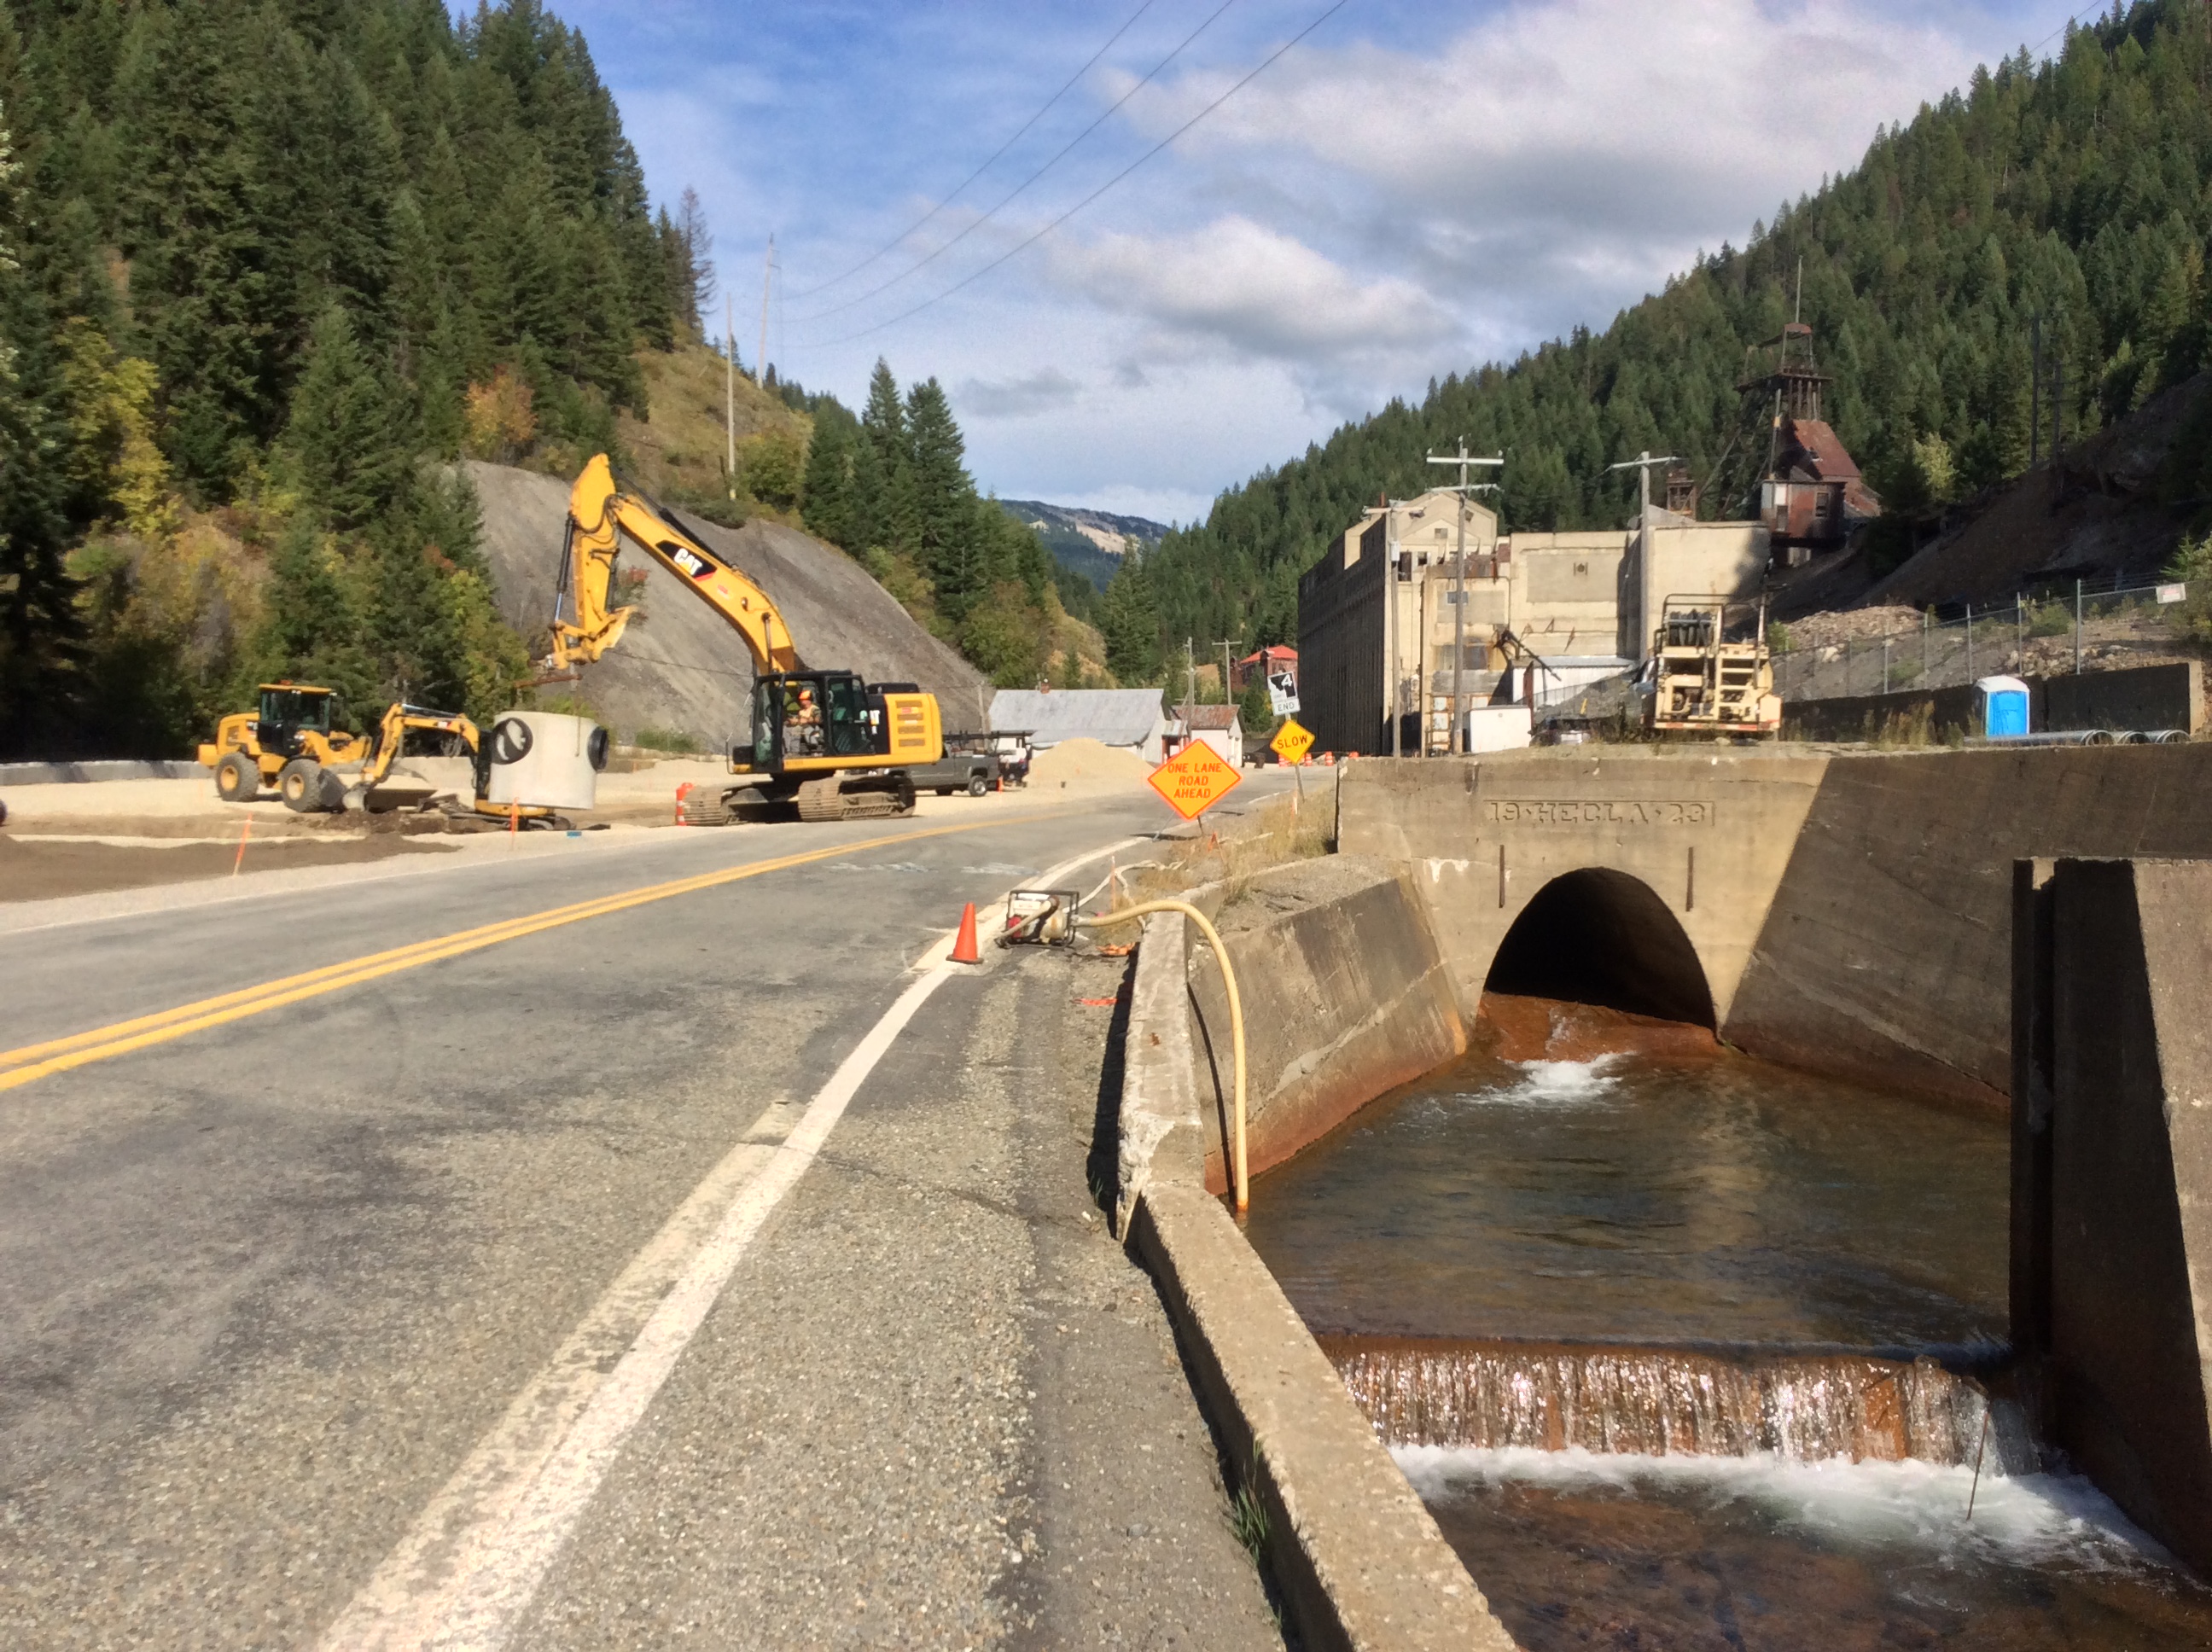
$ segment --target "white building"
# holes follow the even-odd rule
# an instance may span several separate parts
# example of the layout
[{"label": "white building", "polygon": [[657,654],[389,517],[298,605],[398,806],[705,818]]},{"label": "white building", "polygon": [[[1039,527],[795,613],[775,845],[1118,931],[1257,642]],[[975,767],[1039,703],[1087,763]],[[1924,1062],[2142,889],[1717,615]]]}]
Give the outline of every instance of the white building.
[{"label": "white building", "polygon": [[1178,732],[1184,741],[1194,739],[1210,746],[1231,766],[1242,766],[1243,756],[1243,734],[1239,708],[1233,703],[1188,705],[1178,708]]}]

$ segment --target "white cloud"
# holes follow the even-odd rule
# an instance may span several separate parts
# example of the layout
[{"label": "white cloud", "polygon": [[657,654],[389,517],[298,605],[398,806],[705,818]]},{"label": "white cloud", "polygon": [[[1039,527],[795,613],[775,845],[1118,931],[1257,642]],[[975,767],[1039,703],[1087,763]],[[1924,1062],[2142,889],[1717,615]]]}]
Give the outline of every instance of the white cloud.
[{"label": "white cloud", "polygon": [[[1054,249],[1050,266],[1054,279],[1109,311],[1138,319],[1148,331],[1137,355],[1158,361],[1187,357],[1193,343],[1237,357],[1270,359],[1292,365],[1302,382],[1318,383],[1370,370],[1381,360],[1430,355],[1457,337],[1460,327],[1444,307],[1410,280],[1388,275],[1363,280],[1302,241],[1242,216],[1229,216],[1182,234],[1112,234],[1086,243],[1064,243]],[[1134,359],[1127,363],[1142,380],[1143,365]]]},{"label": "white cloud", "polygon": [[[1267,203],[1269,233],[1313,239],[1364,267],[1385,269],[1463,317],[1486,347],[1522,346],[1582,319],[1595,325],[1687,264],[1698,248],[1743,240],[1753,221],[1857,162],[1879,122],[1912,115],[1921,100],[1966,80],[1978,55],[1956,36],[1835,0],[1771,7],[1753,0],[1539,0],[1510,7],[1427,52],[1359,43],[1337,51],[1300,49],[1221,107],[1179,146],[1221,194]],[[1139,94],[1129,106],[1148,131],[1169,131],[1226,87],[1227,76],[1201,73]]]},{"label": "white cloud", "polygon": [[[1742,244],[1753,222],[1859,161],[1879,125],[1912,114],[2021,41],[2042,42],[2076,0],[1380,0],[1347,9],[1075,220],[944,301],[904,314],[1010,249],[1222,92],[1312,12],[1281,3],[1240,6],[1036,187],[929,267],[871,300],[851,301],[970,222],[1128,87],[1103,69],[908,246],[817,296],[804,290],[851,266],[961,179],[1113,27],[1093,11],[993,1],[866,14],[848,5],[761,6],[735,35],[719,0],[669,0],[647,39],[612,0],[567,0],[584,15],[661,199],[696,181],[716,223],[717,257],[738,297],[740,349],[753,354],[760,247],[775,228],[791,295],[769,335],[777,364],[857,404],[879,352],[908,380],[934,374],[955,391],[977,478],[1004,494],[1188,517],[1196,502],[1430,379],[1514,355],[1580,323],[1596,328],[1723,240]],[[1193,21],[1158,7],[1108,60],[1148,69]]]},{"label": "white cloud", "polygon": [[963,381],[952,393],[956,410],[962,416],[985,419],[1024,418],[1065,407],[1079,398],[1082,386],[1058,367],[1048,367],[1026,375],[994,381],[971,379]]}]

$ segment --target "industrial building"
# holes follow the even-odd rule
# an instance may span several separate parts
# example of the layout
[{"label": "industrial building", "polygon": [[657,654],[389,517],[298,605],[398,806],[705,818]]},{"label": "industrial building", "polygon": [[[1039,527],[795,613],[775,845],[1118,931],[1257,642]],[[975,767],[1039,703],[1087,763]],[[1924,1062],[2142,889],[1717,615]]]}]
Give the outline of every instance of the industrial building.
[{"label": "industrial building", "polygon": [[1134,751],[1150,764],[1161,762],[1170,738],[1181,726],[1164,711],[1160,691],[1156,689],[999,689],[993,697],[988,717],[993,731],[1018,730],[1027,732],[1035,749],[1045,750],[1068,739],[1085,738]]},{"label": "industrial building", "polygon": [[[1323,750],[1408,755],[1451,749],[1454,712],[1491,702],[1556,703],[1594,682],[1633,671],[1649,653],[1651,617],[1668,596],[1754,594],[1769,568],[1771,534],[1763,522],[1707,522],[1655,505],[1631,528],[1498,535],[1495,513],[1442,488],[1414,499],[1370,507],[1299,581],[1300,717]],[[1464,531],[1463,588],[1458,562]]]}]

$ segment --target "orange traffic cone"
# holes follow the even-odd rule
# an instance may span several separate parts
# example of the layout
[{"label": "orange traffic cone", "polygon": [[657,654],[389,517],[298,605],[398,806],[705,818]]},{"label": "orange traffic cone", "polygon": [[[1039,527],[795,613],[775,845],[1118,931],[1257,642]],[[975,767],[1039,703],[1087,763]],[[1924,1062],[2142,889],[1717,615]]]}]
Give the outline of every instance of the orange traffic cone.
[{"label": "orange traffic cone", "polygon": [[950,961],[965,963],[976,963],[980,962],[975,908],[972,902],[965,905]]},{"label": "orange traffic cone", "polygon": [[695,783],[687,781],[682,784],[676,789],[674,824],[680,827],[685,824],[684,803]]}]

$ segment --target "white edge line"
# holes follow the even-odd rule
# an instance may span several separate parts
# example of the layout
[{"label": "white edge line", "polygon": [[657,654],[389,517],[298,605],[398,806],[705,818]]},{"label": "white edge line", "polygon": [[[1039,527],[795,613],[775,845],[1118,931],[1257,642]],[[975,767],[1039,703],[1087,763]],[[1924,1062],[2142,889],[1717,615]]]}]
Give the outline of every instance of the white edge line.
[{"label": "white edge line", "polygon": [[538,1472],[510,1514],[478,1542],[462,1544],[471,1558],[434,1600],[397,1614],[364,1591],[319,1643],[327,1650],[392,1647],[498,1648],[513,1631],[630,1433],[658,1394],[767,1219],[808,1168],[860,1087],[927,998],[952,975],[945,966],[913,981],[836,1069],[767,1165],[737,1193],[720,1222]]}]

